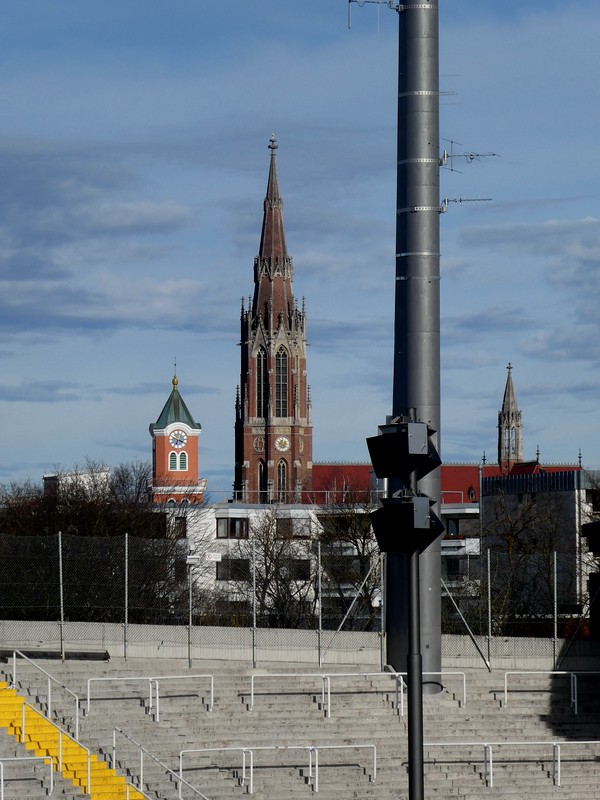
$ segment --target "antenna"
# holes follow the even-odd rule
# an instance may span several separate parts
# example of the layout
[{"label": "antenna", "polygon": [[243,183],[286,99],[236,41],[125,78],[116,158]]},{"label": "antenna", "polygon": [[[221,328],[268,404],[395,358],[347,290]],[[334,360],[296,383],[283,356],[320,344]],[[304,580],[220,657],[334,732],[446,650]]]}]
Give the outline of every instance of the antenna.
[{"label": "antenna", "polygon": [[442,200],[442,204],[440,208],[440,213],[444,213],[448,211],[449,203],[486,202],[492,201],[492,197],[480,198],[465,198],[459,197],[457,198],[445,198]]},{"label": "antenna", "polygon": [[492,152],[480,153],[471,151],[454,153],[454,144],[458,145],[462,147],[461,143],[454,140],[443,139],[450,143],[450,152],[445,148],[439,160],[440,167],[444,168],[450,165],[449,167],[450,171],[462,173],[461,171],[456,169],[453,165],[453,160],[456,158],[464,158],[467,163],[471,163],[482,158],[493,157],[499,157],[499,155]]},{"label": "antenna", "polygon": [[[357,3],[361,8],[367,4],[373,4],[378,6],[385,5],[391,10],[399,12],[405,7],[402,4],[394,2],[394,0],[348,0],[348,28],[351,29],[352,21],[351,11],[352,3]],[[379,7],[378,9],[378,26],[379,24]]]}]

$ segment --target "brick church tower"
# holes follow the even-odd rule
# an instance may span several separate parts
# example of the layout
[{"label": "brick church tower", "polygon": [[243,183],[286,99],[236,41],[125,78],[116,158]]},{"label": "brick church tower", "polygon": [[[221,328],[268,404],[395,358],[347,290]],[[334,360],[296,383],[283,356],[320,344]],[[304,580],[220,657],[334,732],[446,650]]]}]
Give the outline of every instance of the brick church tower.
[{"label": "brick church tower", "polygon": [[303,492],[312,489],[312,436],[310,392],[306,378],[306,319],[304,302],[300,310],[294,300],[292,282],[293,273],[292,258],[287,254],[283,218],[283,204],[279,191],[276,168],[277,143],[274,134],[269,143],[270,163],[259,252],[254,262],[254,294],[246,309],[242,300],[241,319],[241,376],[236,398],[234,499],[254,503],[283,503],[300,502]]},{"label": "brick church tower", "polygon": [[174,376],[172,382],[172,390],[156,422],[150,424],[149,429],[153,445],[151,496],[154,503],[183,504],[202,502],[207,481],[199,477],[199,437],[202,426],[194,420],[178,390],[178,378]]}]

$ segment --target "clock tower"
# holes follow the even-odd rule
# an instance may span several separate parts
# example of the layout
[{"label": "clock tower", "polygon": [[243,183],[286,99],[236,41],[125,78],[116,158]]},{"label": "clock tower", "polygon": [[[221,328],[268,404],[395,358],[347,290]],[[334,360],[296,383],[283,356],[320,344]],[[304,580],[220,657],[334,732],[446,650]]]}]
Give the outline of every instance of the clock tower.
[{"label": "clock tower", "polygon": [[152,498],[154,503],[198,503],[202,501],[207,480],[199,478],[199,437],[201,425],[195,422],[178,390],[178,378],[174,376],[172,382],[172,391],[157,421],[148,427],[153,440],[152,479]]},{"label": "clock tower", "polygon": [[306,379],[306,317],[304,301],[299,309],[294,297],[292,284],[293,270],[292,259],[287,253],[283,220],[283,204],[279,191],[276,168],[277,143],[274,134],[269,141],[270,162],[259,251],[254,263],[254,295],[241,309],[241,375],[236,398],[234,499],[252,503],[284,503],[301,502],[303,493],[312,489],[312,433],[310,391]]}]

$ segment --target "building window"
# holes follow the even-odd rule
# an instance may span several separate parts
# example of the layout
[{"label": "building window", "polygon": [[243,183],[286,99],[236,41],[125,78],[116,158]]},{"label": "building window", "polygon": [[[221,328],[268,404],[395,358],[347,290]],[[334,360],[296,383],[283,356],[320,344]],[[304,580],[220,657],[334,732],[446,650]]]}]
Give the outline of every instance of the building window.
[{"label": "building window", "polygon": [[311,577],[311,565],[309,559],[300,559],[288,558],[283,559],[279,567],[279,573],[281,578],[285,580],[296,581],[308,581]]},{"label": "building window", "polygon": [[260,503],[268,503],[267,480],[267,472],[265,462],[261,460],[258,465],[258,483],[259,497],[258,499]]},{"label": "building window", "polygon": [[176,517],[172,522],[172,534],[174,539],[178,540],[185,539],[187,535],[187,521],[185,517]]},{"label": "building window", "polygon": [[217,518],[217,538],[226,539],[247,539],[249,527],[248,522],[248,518]]},{"label": "building window", "polygon": [[285,503],[287,498],[287,463],[282,459],[277,466],[277,502],[281,503]]},{"label": "building window", "polygon": [[277,352],[276,356],[275,373],[275,417],[288,417],[288,354],[282,346]]},{"label": "building window", "polygon": [[188,454],[185,452],[178,453],[174,451],[169,453],[169,471],[187,471],[188,467]]},{"label": "building window", "polygon": [[220,562],[216,562],[216,580],[239,581],[250,581],[251,576],[250,565],[250,559],[223,558]]},{"label": "building window", "polygon": [[267,360],[266,351],[261,347],[258,352],[256,358],[256,413],[257,417],[267,417],[268,392],[268,383]]},{"label": "building window", "polygon": [[281,518],[276,518],[276,534],[277,538],[282,539],[288,539],[293,537],[293,522],[291,517],[285,517]]}]

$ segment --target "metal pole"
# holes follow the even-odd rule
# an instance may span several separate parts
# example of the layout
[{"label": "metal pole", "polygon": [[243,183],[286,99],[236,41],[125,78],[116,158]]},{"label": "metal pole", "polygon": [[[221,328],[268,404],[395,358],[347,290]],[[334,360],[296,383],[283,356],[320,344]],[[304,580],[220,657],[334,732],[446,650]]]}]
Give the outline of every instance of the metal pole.
[{"label": "metal pole", "polygon": [[60,615],[60,637],[61,659],[64,663],[65,657],[64,628],[64,598],[63,575],[63,563],[62,540],[62,532],[58,531],[58,546],[59,568],[59,581]]},{"label": "metal pole", "polygon": [[[424,422],[437,431],[432,441],[439,453],[440,407],[440,332],[439,270],[440,254],[439,231],[440,202],[439,195],[439,130],[438,1],[399,6],[398,109],[396,252],[394,362],[392,417],[408,416],[409,409],[415,408],[414,419]],[[421,625],[425,672],[441,672],[441,548],[439,538],[420,555]],[[387,553],[387,640],[388,662],[399,668],[406,663],[408,636],[408,606],[406,592],[409,564],[406,554]],[[419,489],[440,504],[440,473],[438,468],[419,482]],[[390,485],[392,493],[399,487]]]},{"label": "metal pole", "polygon": [[557,597],[558,593],[557,580],[557,553],[555,549],[553,552],[553,619],[554,623],[553,628],[553,669],[556,669],[557,659],[558,620],[558,606]]},{"label": "metal pole", "polygon": [[491,557],[490,550],[488,547],[487,551],[487,605],[488,627],[488,661],[491,665],[491,652],[492,630],[492,614],[491,591]]},{"label": "metal pole", "polygon": [[252,627],[252,658],[253,668],[256,668],[256,631],[257,619],[256,596],[256,552],[255,541],[253,538],[252,543],[252,579],[253,593],[252,612],[253,616]]},{"label": "metal pole", "polygon": [[416,549],[410,553],[409,588],[409,653],[407,659],[408,717],[408,746],[409,800],[423,800],[424,796],[423,733],[423,686],[422,675],[423,671],[421,651],[420,629],[419,554]]},{"label": "metal pole", "polygon": [[128,560],[129,562],[128,553],[128,534],[127,531],[124,535],[124,629],[123,648],[124,660],[127,661],[128,627]]},{"label": "metal pole", "polygon": [[321,581],[321,543],[319,539],[317,543],[317,595],[318,607],[317,605],[318,613],[318,656],[319,666],[322,666],[322,605],[321,592],[322,588]]},{"label": "metal pole", "polygon": [[192,666],[192,656],[191,652],[192,642],[192,599],[193,601],[192,592],[192,564],[188,562],[188,665],[190,669]]},{"label": "metal pole", "polygon": [[386,553],[380,553],[380,668],[383,672],[385,663],[385,642],[386,620],[386,605],[385,598],[386,594],[385,590],[386,558]]}]

